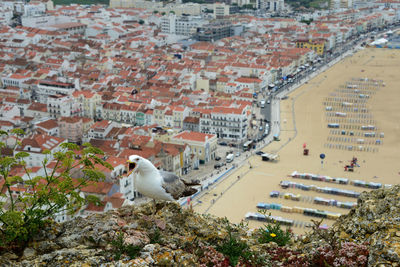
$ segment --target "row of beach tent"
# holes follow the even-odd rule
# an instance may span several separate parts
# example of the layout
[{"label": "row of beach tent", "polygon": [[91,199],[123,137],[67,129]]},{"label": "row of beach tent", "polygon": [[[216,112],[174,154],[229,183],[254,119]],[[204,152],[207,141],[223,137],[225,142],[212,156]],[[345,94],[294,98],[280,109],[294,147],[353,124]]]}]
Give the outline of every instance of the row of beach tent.
[{"label": "row of beach tent", "polygon": [[357,198],[360,196],[360,193],[355,191],[329,187],[318,187],[314,185],[306,185],[299,183],[288,181],[280,181],[280,186],[285,189],[288,188],[293,188],[300,189],[306,191],[310,191],[310,190],[319,192],[327,194],[340,195],[348,197]]},{"label": "row of beach tent", "polygon": [[277,216],[273,216],[265,215],[260,213],[254,212],[248,212],[245,216],[246,219],[249,220],[254,220],[268,222],[277,222],[281,224],[282,225],[293,226],[294,222],[293,220],[288,219]]},{"label": "row of beach tent", "polygon": [[338,178],[327,176],[308,173],[300,173],[296,171],[294,171],[291,175],[292,178],[296,178],[308,180],[318,181],[331,183],[344,184],[350,184],[354,186],[367,188],[376,189],[382,188],[382,184],[381,183],[369,182],[361,180],[350,180],[347,178]]},{"label": "row of beach tent", "polygon": [[[355,202],[344,202],[338,201],[334,199],[330,199],[319,197],[310,198],[306,197],[304,198],[308,198],[307,201],[309,200],[311,201],[312,200],[314,204],[316,204],[328,206],[334,206],[340,208],[350,209],[356,206],[358,204]],[[277,191],[271,191],[270,193],[270,197],[275,198],[281,196],[285,199],[291,199],[289,200],[299,201],[301,200],[303,196],[299,194],[288,193],[284,193]]]},{"label": "row of beach tent", "polygon": [[321,218],[325,218],[334,220],[340,217],[341,215],[340,213],[336,213],[315,209],[300,207],[296,207],[298,206],[292,207],[284,206],[280,204],[272,203],[265,203],[261,202],[257,204],[257,208],[260,209],[264,209],[268,210],[270,209],[275,210],[279,210],[283,212],[292,213],[298,213],[310,216]]}]

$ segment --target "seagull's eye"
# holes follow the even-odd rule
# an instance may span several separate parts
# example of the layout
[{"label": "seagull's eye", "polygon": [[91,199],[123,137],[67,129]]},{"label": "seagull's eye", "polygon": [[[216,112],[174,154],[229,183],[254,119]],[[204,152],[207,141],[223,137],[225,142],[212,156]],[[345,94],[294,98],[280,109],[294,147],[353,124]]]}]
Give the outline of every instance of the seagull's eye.
[{"label": "seagull's eye", "polygon": [[139,161],[139,158],[136,158],[135,161]]}]

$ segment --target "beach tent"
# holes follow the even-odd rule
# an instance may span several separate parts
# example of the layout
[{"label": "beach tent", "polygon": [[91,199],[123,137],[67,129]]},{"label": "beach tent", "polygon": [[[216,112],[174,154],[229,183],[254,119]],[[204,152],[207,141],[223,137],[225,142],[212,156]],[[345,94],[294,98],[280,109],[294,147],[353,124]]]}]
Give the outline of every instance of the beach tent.
[{"label": "beach tent", "polygon": [[388,42],[388,40],[384,38],[379,38],[381,39],[378,39],[370,43],[371,46],[380,46],[380,47]]},{"label": "beach tent", "polygon": [[275,154],[267,153],[263,153],[261,156],[263,161],[273,161],[278,160],[279,156]]}]

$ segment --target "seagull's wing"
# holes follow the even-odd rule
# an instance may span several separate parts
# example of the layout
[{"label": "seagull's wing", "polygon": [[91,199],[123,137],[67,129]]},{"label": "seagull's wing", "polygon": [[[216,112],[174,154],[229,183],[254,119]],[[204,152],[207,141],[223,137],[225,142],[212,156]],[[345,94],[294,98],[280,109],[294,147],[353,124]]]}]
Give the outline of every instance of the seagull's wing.
[{"label": "seagull's wing", "polygon": [[195,183],[191,184],[185,184],[178,176],[171,172],[159,171],[160,175],[162,178],[162,186],[167,193],[168,193],[176,200],[182,197],[190,196],[197,192],[197,189],[190,187],[192,185],[199,185]]},{"label": "seagull's wing", "polygon": [[185,184],[181,181],[179,177],[173,173],[159,170],[161,171],[159,171],[161,178],[162,176],[162,186],[166,192],[170,194],[175,200],[179,199],[182,195],[186,188]]}]

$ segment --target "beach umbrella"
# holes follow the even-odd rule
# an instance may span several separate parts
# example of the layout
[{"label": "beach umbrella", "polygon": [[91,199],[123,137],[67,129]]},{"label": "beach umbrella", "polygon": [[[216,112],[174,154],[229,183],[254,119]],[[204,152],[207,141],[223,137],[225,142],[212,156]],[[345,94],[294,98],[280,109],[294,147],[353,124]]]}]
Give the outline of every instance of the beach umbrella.
[{"label": "beach umbrella", "polygon": [[306,143],[303,144],[303,149],[307,148],[306,147]]}]

